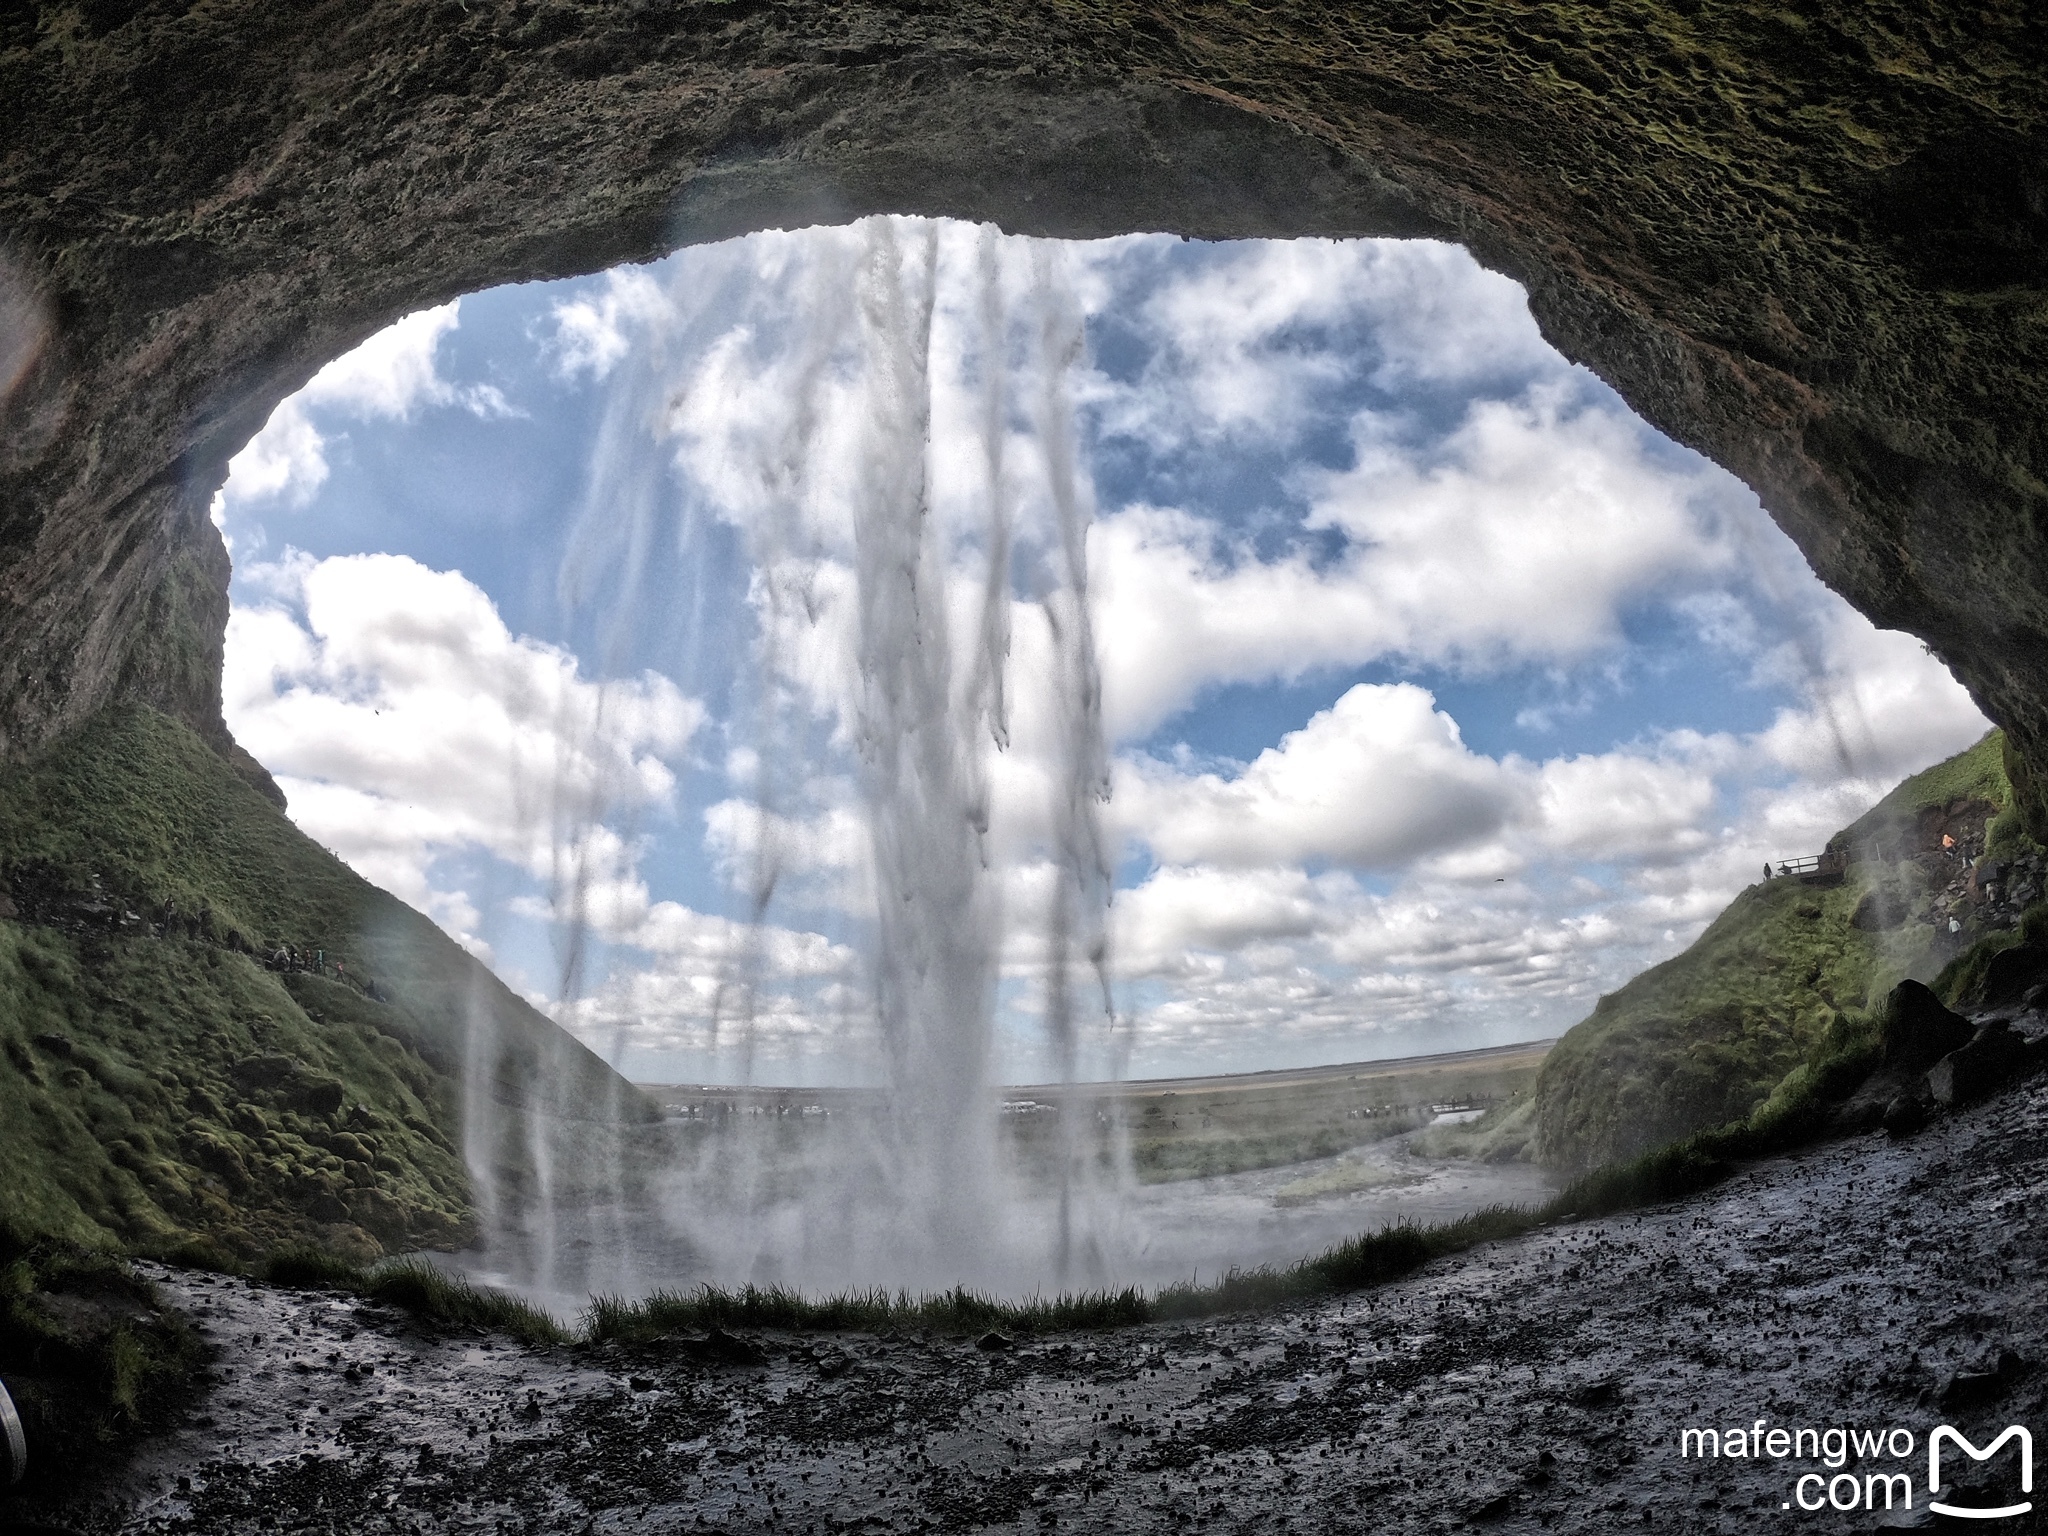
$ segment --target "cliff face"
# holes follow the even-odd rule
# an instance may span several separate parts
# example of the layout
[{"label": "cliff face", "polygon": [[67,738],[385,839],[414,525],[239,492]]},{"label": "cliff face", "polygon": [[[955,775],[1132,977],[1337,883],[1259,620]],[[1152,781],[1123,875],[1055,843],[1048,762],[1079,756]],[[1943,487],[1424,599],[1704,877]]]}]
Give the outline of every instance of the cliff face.
[{"label": "cliff face", "polygon": [[2023,2],[1856,5],[1819,20],[1749,0],[1361,5],[1044,0],[938,5],[804,1],[357,0],[281,7],[247,0],[82,0],[0,12],[0,576],[0,758],[21,756],[117,699],[153,704],[227,745],[217,706],[225,557],[204,512],[229,456],[317,365],[405,311],[496,282],[581,272],[748,229],[895,211],[949,214],[1057,236],[1162,228],[1197,236],[1427,234],[1458,240],[1526,284],[1549,338],[1612,382],[1652,423],[1744,476],[1831,584],[1881,624],[1912,629],[1945,657],[2011,735],[2023,790],[2048,770],[2048,440],[2040,404],[2048,359],[2048,32]]}]

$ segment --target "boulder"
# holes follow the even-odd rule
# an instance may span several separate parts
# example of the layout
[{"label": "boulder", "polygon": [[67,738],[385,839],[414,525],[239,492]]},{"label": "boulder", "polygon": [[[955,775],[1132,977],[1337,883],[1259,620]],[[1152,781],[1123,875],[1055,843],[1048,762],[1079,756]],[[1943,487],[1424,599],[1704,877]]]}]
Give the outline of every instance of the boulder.
[{"label": "boulder", "polygon": [[1986,967],[1981,988],[1982,1003],[1988,1008],[2004,1007],[2017,1002],[2036,984],[2048,977],[2048,947],[2031,944],[2022,944],[1994,955]]},{"label": "boulder", "polygon": [[763,1350],[751,1340],[727,1332],[714,1324],[703,1338],[684,1338],[676,1345],[686,1357],[704,1363],[736,1365],[757,1365],[765,1362],[766,1356]]},{"label": "boulder", "polygon": [[288,1081],[301,1070],[301,1064],[289,1054],[272,1052],[244,1057],[232,1063],[230,1074],[238,1086],[246,1090],[273,1088]]},{"label": "boulder", "polygon": [[2031,1058],[2024,1041],[2006,1023],[1998,1022],[1980,1027],[1967,1044],[1942,1058],[1927,1074],[1928,1087],[1935,1101],[1950,1108],[1983,1098],[2023,1073]]},{"label": "boulder", "polygon": [[294,1078],[284,1090],[289,1101],[294,1107],[316,1115],[331,1116],[341,1111],[346,1099],[346,1087],[339,1081],[328,1076],[306,1073]]},{"label": "boulder", "polygon": [[1882,1112],[1881,1125],[1888,1135],[1898,1139],[1909,1136],[1924,1127],[1930,1117],[1931,1105],[1923,1079],[1918,1092],[1903,1092],[1892,1098]]},{"label": "boulder", "polygon": [[1871,932],[1884,931],[1901,926],[1910,914],[1906,904],[1899,894],[1881,889],[1873,889],[1865,894],[1858,902],[1850,918],[1851,926],[1859,930]]},{"label": "boulder", "polygon": [[314,1220],[328,1224],[347,1223],[351,1214],[346,1205],[334,1194],[324,1192],[315,1196],[307,1206],[307,1212]]},{"label": "boulder", "polygon": [[1898,984],[1887,997],[1879,1013],[1884,1069],[1916,1075],[1970,1042],[1973,1030],[1967,1020],[1947,1009],[1927,986],[1911,979]]},{"label": "boulder", "polygon": [[2008,1348],[2001,1351],[1995,1363],[1988,1363],[1975,1370],[1959,1372],[1951,1376],[1940,1390],[1939,1399],[1943,1407],[1950,1409],[1976,1407],[2000,1400],[2031,1373],[2032,1363]]}]

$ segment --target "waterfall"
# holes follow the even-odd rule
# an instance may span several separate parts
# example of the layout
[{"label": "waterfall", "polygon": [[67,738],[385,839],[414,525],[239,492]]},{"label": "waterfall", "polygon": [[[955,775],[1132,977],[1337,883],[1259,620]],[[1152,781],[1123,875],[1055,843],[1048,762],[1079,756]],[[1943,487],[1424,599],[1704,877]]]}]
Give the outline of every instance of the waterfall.
[{"label": "waterfall", "polygon": [[[1054,567],[1042,603],[1052,641],[1057,731],[1052,818],[1052,898],[1047,920],[1045,1025],[1059,1085],[1069,1090],[1078,1077],[1079,1011],[1072,983],[1075,958],[1085,961],[1106,1018],[1115,1019],[1109,979],[1107,912],[1114,877],[1098,811],[1109,795],[1109,768],[1102,721],[1101,689],[1088,596],[1086,532],[1093,513],[1087,485],[1078,468],[1068,376],[1085,349],[1083,323],[1067,289],[1056,280],[1053,251],[1039,243],[1031,250],[1034,297],[1041,327],[1041,362],[1034,418],[1054,520]],[[1102,1233],[1077,1233],[1076,1201],[1091,1190],[1095,1129],[1081,1124],[1082,1104],[1067,1090],[1059,1102],[1059,1202],[1055,1263],[1058,1282],[1069,1284],[1077,1272],[1096,1280],[1105,1274]]]},{"label": "waterfall", "polygon": [[[646,1286],[709,1280],[1024,1290],[1107,1278],[1118,1191],[1129,1175],[1120,1130],[1062,1091],[1044,1167],[1006,1157],[993,1074],[1003,1007],[1039,1014],[1051,1078],[1072,1084],[1112,1020],[1106,912],[1113,876],[1100,818],[1109,778],[1086,568],[1093,493],[1078,450],[1072,377],[1085,360],[1084,319],[1053,249],[980,229],[960,239],[929,220],[872,218],[850,228],[771,238],[777,260],[754,265],[703,253],[664,298],[613,377],[560,593],[571,607],[603,606],[598,643],[612,672],[637,624],[684,601],[690,613],[661,627],[691,647],[712,630],[702,574],[685,596],[648,575],[671,527],[688,569],[708,570],[719,538],[740,548],[753,635],[731,686],[729,776],[743,829],[724,871],[739,904],[716,957],[703,1038],[742,1083],[755,1080],[764,1044],[794,1009],[833,1033],[836,1071],[877,1084],[879,1109],[794,1128],[775,1115],[721,1112],[667,1149],[614,1121],[608,1142],[592,1129],[604,1106],[528,1103],[525,1210],[480,1145],[468,1146],[485,1217],[530,1284],[554,1291],[592,1267],[562,1262],[566,1234],[607,1249]],[[797,881],[817,900],[816,824],[841,812],[859,823],[858,851],[834,874],[860,973],[798,989],[777,967],[779,916]],[[609,805],[601,788],[549,795],[563,1008],[579,1002],[589,961],[591,861]],[[493,1071],[470,1064],[471,1142],[506,1139]],[[634,1180],[664,1189],[665,1245],[627,1215]],[[565,1158],[558,1128],[573,1121],[610,1150]],[[701,655],[681,654],[670,674],[708,671]],[[590,1171],[602,1166],[613,1188],[594,1199]]]},{"label": "waterfall", "polygon": [[937,1259],[970,1255],[984,1247],[993,1122],[986,1108],[998,921],[984,847],[989,821],[985,722],[960,699],[948,630],[946,561],[933,530],[927,478],[931,409],[929,364],[937,253],[934,229],[876,219],[867,228],[859,296],[860,340],[873,374],[853,509],[858,683],[852,709],[876,896],[872,993],[887,1065],[895,1205],[911,1239]]}]

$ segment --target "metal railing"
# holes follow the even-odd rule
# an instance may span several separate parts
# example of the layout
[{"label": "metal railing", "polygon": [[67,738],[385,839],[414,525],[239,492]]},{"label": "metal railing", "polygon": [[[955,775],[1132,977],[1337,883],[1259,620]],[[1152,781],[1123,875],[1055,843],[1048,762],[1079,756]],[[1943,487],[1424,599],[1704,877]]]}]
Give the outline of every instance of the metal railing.
[{"label": "metal railing", "polygon": [[1798,856],[1766,863],[1766,877],[1797,878],[1811,882],[1828,880],[1840,877],[1846,872],[1847,851],[1830,849],[1816,855]]}]

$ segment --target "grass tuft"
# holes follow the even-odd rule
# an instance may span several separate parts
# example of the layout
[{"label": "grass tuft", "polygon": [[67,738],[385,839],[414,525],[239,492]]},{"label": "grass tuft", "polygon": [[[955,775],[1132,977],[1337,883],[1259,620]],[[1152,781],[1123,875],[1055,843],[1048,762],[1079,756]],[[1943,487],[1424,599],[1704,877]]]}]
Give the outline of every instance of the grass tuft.
[{"label": "grass tuft", "polygon": [[284,1247],[268,1256],[259,1268],[259,1277],[271,1285],[290,1288],[362,1291],[370,1273],[365,1267],[332,1252],[315,1246],[301,1244]]},{"label": "grass tuft", "polygon": [[1135,1288],[1008,1302],[963,1288],[925,1295],[882,1290],[852,1291],[813,1300],[787,1288],[747,1286],[734,1291],[708,1285],[686,1292],[662,1290],[636,1301],[597,1297],[585,1314],[585,1334],[594,1341],[647,1342],[717,1329],[745,1328],[819,1332],[877,1332],[900,1328],[950,1335],[1001,1332],[1025,1336],[1125,1326],[1150,1321],[1154,1314],[1150,1302]]},{"label": "grass tuft", "polygon": [[417,1318],[445,1327],[465,1327],[506,1334],[528,1344],[547,1345],[568,1343],[572,1337],[551,1315],[518,1297],[451,1276],[425,1259],[400,1259],[384,1262],[368,1272],[359,1289],[367,1298],[408,1311]]},{"label": "grass tuft", "polygon": [[366,1266],[314,1246],[296,1245],[272,1252],[258,1268],[259,1278],[272,1285],[292,1288],[342,1291],[403,1310],[426,1326],[446,1330],[472,1329],[501,1333],[530,1344],[547,1345],[569,1342],[573,1336],[549,1314],[518,1297],[450,1274],[424,1258],[397,1258]]}]

